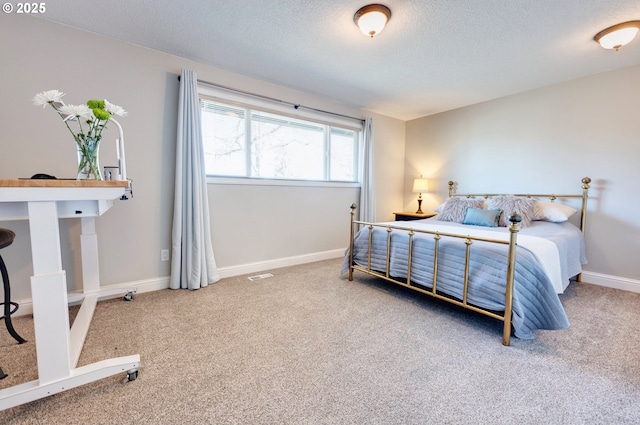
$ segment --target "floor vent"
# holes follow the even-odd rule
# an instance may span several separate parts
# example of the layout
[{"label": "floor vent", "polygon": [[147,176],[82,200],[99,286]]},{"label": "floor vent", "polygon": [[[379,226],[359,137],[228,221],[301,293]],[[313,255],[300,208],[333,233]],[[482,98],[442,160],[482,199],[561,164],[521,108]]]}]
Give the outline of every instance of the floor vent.
[{"label": "floor vent", "polygon": [[265,273],[265,274],[256,275],[248,277],[249,280],[254,281],[268,278],[273,277],[273,274],[269,273]]}]

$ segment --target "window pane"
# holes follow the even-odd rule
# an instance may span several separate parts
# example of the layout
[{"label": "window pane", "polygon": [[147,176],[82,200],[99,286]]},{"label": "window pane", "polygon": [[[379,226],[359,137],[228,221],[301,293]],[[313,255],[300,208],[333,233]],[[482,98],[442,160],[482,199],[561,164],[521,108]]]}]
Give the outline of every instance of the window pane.
[{"label": "window pane", "polygon": [[254,109],[251,103],[241,103],[203,96],[200,100],[206,175],[254,178],[357,182],[357,163],[360,132],[356,127],[331,127],[330,122],[326,122],[324,117],[319,117],[317,121],[313,118],[300,118],[286,114],[281,115],[277,112]]},{"label": "window pane", "polygon": [[205,168],[209,174],[235,176],[246,176],[245,118],[245,110],[243,109],[206,100],[201,100],[202,120],[202,128],[205,158]]},{"label": "window pane", "polygon": [[324,171],[324,126],[304,121],[262,112],[253,111],[251,117],[251,130],[252,134],[251,149],[251,156],[252,162],[251,177],[315,180],[325,180]]},{"label": "window pane", "polygon": [[330,139],[330,175],[329,179],[335,181],[356,181],[355,171],[356,169],[355,162],[356,158],[355,156],[357,144],[357,132],[335,128],[331,128]]}]

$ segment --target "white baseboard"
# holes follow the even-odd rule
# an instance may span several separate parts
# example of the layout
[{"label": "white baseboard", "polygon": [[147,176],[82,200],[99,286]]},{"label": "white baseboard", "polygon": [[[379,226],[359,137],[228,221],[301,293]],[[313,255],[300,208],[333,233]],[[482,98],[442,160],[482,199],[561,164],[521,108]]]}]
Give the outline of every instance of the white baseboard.
[{"label": "white baseboard", "polygon": [[[221,278],[225,278],[269,270],[296,265],[336,258],[344,257],[345,249],[334,250],[277,259],[220,268],[218,270]],[[130,290],[135,290],[136,293],[142,293],[165,289],[169,289],[170,276],[110,285],[105,285],[102,289],[122,289],[122,293],[112,297],[105,297],[104,299],[120,297]],[[19,303],[19,308],[13,316],[29,315],[33,313],[32,299],[14,300]],[[70,292],[68,296],[70,301],[70,305],[76,304],[81,301],[74,302],[74,297],[81,300],[82,296],[81,292]]]},{"label": "white baseboard", "polygon": [[640,280],[631,279],[591,272],[583,272],[581,275],[582,282],[606,287],[623,290],[631,292],[640,293]]},{"label": "white baseboard", "polygon": [[303,264],[330,259],[339,258],[345,256],[345,248],[315,253],[264,261],[220,268],[218,270],[221,278],[224,278],[264,271],[279,268]]}]

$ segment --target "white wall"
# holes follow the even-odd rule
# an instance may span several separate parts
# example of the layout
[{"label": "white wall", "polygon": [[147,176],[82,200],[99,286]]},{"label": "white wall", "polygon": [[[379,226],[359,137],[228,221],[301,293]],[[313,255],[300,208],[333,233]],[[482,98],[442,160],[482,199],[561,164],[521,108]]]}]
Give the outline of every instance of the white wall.
[{"label": "white wall", "polygon": [[[66,103],[81,103],[90,98],[104,98],[125,108],[130,114],[120,120],[125,132],[128,175],[134,179],[134,199],[120,202],[96,222],[99,241],[101,282],[105,285],[166,280],[170,262],[160,262],[160,250],[170,247],[178,86],[177,76],[184,67],[196,71],[199,79],[307,106],[361,118],[371,114],[361,110],[212,67],[27,16],[0,14],[0,56],[2,60],[0,119],[0,178],[28,177],[37,172],[44,172],[61,177],[74,177],[77,163],[73,139],[52,109],[42,110],[31,105],[31,99],[37,92],[53,89],[64,90]],[[290,257],[312,258],[322,252],[342,253],[347,244],[348,234],[349,204],[358,200],[358,188],[337,189],[270,186],[209,185],[214,251],[219,267],[230,272],[247,270],[247,263],[255,268],[270,266]],[[381,188],[378,197],[378,210],[385,213],[393,208],[384,205],[402,205],[404,122],[373,114],[377,157],[376,164],[384,164],[376,178]],[[1,252],[11,272],[13,298],[18,300],[30,298],[29,279],[32,274],[28,222],[0,222],[17,233],[16,242]],[[62,254],[70,289],[79,288],[80,272],[78,240],[81,226],[77,220],[61,220]],[[116,140],[115,132],[105,135],[101,155],[101,165],[109,165],[109,139]]]},{"label": "white wall", "polygon": [[588,261],[585,281],[617,280],[634,290],[640,290],[640,266],[637,259],[640,248],[640,224],[637,219],[640,202],[637,197],[640,178],[640,115],[638,111],[638,97],[640,93],[640,66],[635,66],[512,96],[407,122],[404,209],[415,208],[415,194],[409,193],[410,181],[421,173],[430,178],[433,192],[425,197],[426,209],[433,209],[446,198],[447,181],[456,180],[460,192],[495,192],[581,193],[581,178],[587,176],[592,179],[586,237]]},{"label": "white wall", "polygon": [[[3,60],[0,88],[4,99],[0,106],[0,178],[27,177],[39,171],[63,177],[73,177],[76,165],[74,142],[53,110],[41,110],[31,105],[31,98],[39,91],[54,89],[65,90],[67,103],[80,103],[89,98],[104,97],[128,110],[129,116],[120,120],[126,132],[128,171],[134,182],[134,199],[121,202],[97,221],[103,285],[164,280],[169,273],[169,262],[160,262],[160,250],[170,246],[178,85],[177,76],[183,67],[195,70],[200,79],[312,107],[358,117],[374,116],[377,219],[391,221],[393,210],[416,210],[415,194],[409,192],[412,179],[422,174],[430,178],[435,193],[426,194],[423,209],[431,209],[446,197],[446,181],[456,180],[463,191],[578,191],[581,177],[589,175],[593,180],[587,242],[590,276],[616,277],[637,282],[640,274],[635,258],[640,246],[640,229],[635,219],[638,172],[640,122],[637,118],[637,97],[640,92],[640,67],[632,67],[408,122],[403,122],[223,70],[26,16],[0,14],[0,55]],[[321,252],[338,252],[346,247],[349,202],[357,201],[357,190],[268,186],[209,185],[214,251],[220,268],[231,272],[268,266],[291,257],[311,258]],[[31,267],[27,221],[0,223],[18,233],[15,243],[1,252],[11,272],[13,299],[29,299]],[[62,263],[68,274],[70,290],[79,287],[79,223],[75,220],[61,220]],[[297,237],[312,223],[316,223],[305,240]],[[108,146],[102,152],[104,166],[109,162]]]}]

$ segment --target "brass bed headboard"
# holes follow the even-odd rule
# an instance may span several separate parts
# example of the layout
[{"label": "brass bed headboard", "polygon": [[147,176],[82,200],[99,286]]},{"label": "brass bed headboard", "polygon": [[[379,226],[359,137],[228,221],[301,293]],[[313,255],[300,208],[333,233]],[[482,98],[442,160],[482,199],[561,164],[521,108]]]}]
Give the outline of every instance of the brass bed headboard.
[{"label": "brass bed headboard", "polygon": [[582,194],[496,194],[484,193],[474,194],[470,193],[462,194],[455,193],[454,188],[455,183],[451,181],[448,182],[449,190],[448,188],[449,197],[457,196],[470,198],[475,197],[483,197],[486,199],[491,197],[508,195],[532,198],[548,198],[552,203],[558,198],[582,198],[580,225],[579,227],[583,234],[585,233],[586,223],[587,202],[588,198],[588,191],[590,187],[591,178],[585,177],[581,180],[582,184]]}]

